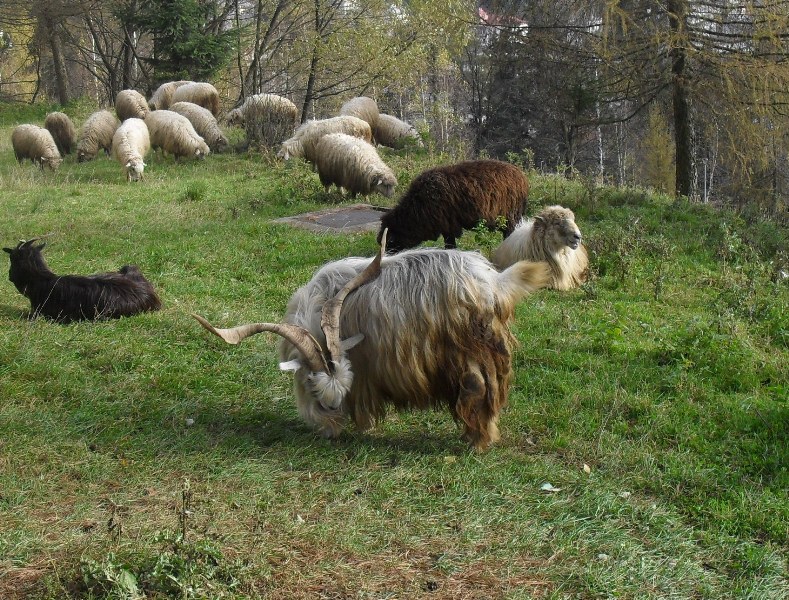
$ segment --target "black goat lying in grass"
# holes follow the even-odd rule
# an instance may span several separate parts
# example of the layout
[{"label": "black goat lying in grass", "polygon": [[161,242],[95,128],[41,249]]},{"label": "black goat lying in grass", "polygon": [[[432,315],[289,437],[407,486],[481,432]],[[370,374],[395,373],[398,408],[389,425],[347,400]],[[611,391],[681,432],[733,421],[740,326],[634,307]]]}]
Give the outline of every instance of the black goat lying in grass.
[{"label": "black goat lying in grass", "polygon": [[135,265],[124,266],[118,271],[85,276],[75,275],[57,275],[50,270],[42,254],[45,243],[35,246],[36,239],[20,242],[15,249],[3,248],[10,256],[9,280],[14,284],[18,291],[31,301],[31,318],[42,315],[64,323],[79,320],[91,320],[115,318],[133,315],[141,312],[158,310],[162,305],[152,285]]}]

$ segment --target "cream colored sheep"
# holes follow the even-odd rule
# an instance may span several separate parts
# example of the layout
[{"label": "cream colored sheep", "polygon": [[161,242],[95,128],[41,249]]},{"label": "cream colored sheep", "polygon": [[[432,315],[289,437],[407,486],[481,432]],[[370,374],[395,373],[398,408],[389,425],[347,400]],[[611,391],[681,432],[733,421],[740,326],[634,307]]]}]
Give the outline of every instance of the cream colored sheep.
[{"label": "cream colored sheep", "polygon": [[202,137],[198,135],[194,128],[187,118],[170,110],[157,110],[149,113],[144,122],[148,126],[152,148],[161,148],[163,152],[169,152],[177,158],[182,156],[199,158],[203,158],[210,153],[210,149]]},{"label": "cream colored sheep", "polygon": [[246,99],[240,109],[240,118],[243,122],[247,139],[251,143],[261,144],[270,147],[275,146],[294,133],[298,117],[298,110],[294,103],[286,98],[273,94],[257,94]]},{"label": "cream colored sheep", "polygon": [[54,171],[60,166],[62,159],[52,135],[47,129],[31,124],[22,124],[15,127],[11,136],[14,153],[16,158],[20,164],[26,158],[39,165],[43,171],[44,165]]},{"label": "cream colored sheep", "polygon": [[181,80],[177,81],[172,81],[161,84],[152,95],[148,103],[150,110],[159,110],[168,109],[172,103],[172,97],[176,89],[189,83],[195,83],[189,80]]},{"label": "cream colored sheep", "polygon": [[372,192],[377,192],[390,198],[398,181],[391,169],[384,163],[373,146],[364,140],[342,133],[333,133],[321,137],[316,146],[316,165],[320,180],[326,190],[333,184],[349,191],[352,197],[359,193],[365,196]]},{"label": "cream colored sheep", "polygon": [[131,89],[121,90],[116,96],[115,103],[115,111],[120,121],[124,121],[129,118],[135,118],[144,119],[149,111],[148,103],[143,95],[135,90]]},{"label": "cream colored sheep", "polygon": [[64,112],[52,112],[47,114],[44,122],[44,126],[51,134],[58,148],[60,154],[64,156],[73,152],[76,145],[76,130],[70,118]]},{"label": "cream colored sheep", "polygon": [[180,102],[191,102],[207,109],[216,117],[220,111],[220,99],[218,91],[212,84],[204,82],[190,82],[176,88],[172,94],[171,103]]},{"label": "cream colored sheep", "polygon": [[367,122],[374,132],[376,127],[379,116],[379,111],[377,103],[371,98],[363,96],[350,99],[341,106],[339,115],[348,115],[357,117]]},{"label": "cream colored sheep", "polygon": [[222,151],[228,144],[228,140],[222,131],[216,119],[209,110],[193,103],[187,102],[176,102],[171,105],[169,109],[187,118],[193,126],[195,130],[206,142],[212,152]]},{"label": "cream colored sheep", "polygon": [[315,147],[320,138],[329,133],[344,133],[362,139],[368,143],[372,142],[372,132],[368,123],[356,117],[350,116],[339,116],[326,119],[308,121],[299,126],[293,136],[283,142],[280,150],[277,155],[281,159],[288,160],[293,157],[302,157],[310,162],[315,163]]},{"label": "cream colored sheep", "polygon": [[150,150],[150,138],[148,128],[143,120],[133,117],[124,121],[116,131],[113,137],[112,150],[113,157],[120,163],[126,176],[127,182],[142,180],[145,165],[144,158]]},{"label": "cream colored sheep", "polygon": [[501,271],[520,260],[545,261],[550,265],[552,278],[549,287],[559,290],[567,290],[580,286],[588,277],[588,257],[586,249],[581,242],[582,236],[576,224],[573,212],[566,208],[555,205],[546,207],[534,219],[522,220],[513,232],[493,253],[492,261]]},{"label": "cream colored sheep", "polygon": [[375,139],[378,144],[398,149],[410,144],[419,147],[425,146],[417,130],[410,124],[388,114],[379,114],[373,133]]},{"label": "cream colored sheep", "polygon": [[120,123],[114,114],[108,110],[102,110],[91,114],[81,127],[77,143],[77,156],[78,162],[82,162],[92,160],[96,157],[100,149],[103,149],[108,155],[111,150],[113,136]]}]

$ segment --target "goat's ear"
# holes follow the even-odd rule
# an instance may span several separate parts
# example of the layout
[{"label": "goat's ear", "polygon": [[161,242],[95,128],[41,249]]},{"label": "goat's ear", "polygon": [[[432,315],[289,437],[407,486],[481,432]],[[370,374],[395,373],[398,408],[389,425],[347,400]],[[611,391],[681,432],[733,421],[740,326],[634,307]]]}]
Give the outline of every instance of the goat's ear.
[{"label": "goat's ear", "polygon": [[46,245],[46,242],[44,242],[42,243],[35,248],[42,251]]},{"label": "goat's ear", "polygon": [[341,341],[340,345],[343,352],[347,352],[348,351],[360,343],[364,338],[364,334],[358,334],[351,337]]},{"label": "goat's ear", "polygon": [[3,251],[4,251],[10,254],[13,253],[13,249],[5,247],[4,246]]},{"label": "goat's ear", "polygon": [[296,371],[304,366],[299,358],[293,360],[279,363],[279,368],[283,371]]}]

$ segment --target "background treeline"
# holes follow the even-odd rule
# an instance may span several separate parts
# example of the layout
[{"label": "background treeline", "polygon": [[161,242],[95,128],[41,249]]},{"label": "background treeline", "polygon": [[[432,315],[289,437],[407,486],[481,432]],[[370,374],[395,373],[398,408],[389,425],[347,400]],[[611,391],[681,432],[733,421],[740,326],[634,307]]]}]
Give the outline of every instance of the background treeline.
[{"label": "background treeline", "polygon": [[121,89],[134,88],[148,95],[161,82],[173,79],[210,80],[218,86],[228,109],[250,94],[266,92],[287,96],[299,106],[302,120],[334,114],[342,101],[353,95],[372,95],[385,111],[418,124],[440,149],[502,157],[515,153],[540,170],[576,172],[615,184],[637,184],[785,218],[789,181],[787,133],[789,2],[602,0],[552,0],[475,2],[454,0],[5,0],[0,7],[0,100],[32,102],[45,98],[64,105],[82,97],[106,106]]}]

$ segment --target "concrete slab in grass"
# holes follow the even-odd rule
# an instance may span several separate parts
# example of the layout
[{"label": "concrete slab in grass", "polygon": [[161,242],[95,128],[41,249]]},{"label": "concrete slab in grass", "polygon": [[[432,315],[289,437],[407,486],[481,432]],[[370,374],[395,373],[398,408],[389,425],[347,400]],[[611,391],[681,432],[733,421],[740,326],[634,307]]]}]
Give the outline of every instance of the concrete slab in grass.
[{"label": "concrete slab in grass", "polygon": [[329,208],[328,209],[277,219],[273,222],[288,224],[321,233],[325,233],[377,231],[380,226],[380,218],[388,209],[365,204]]}]

